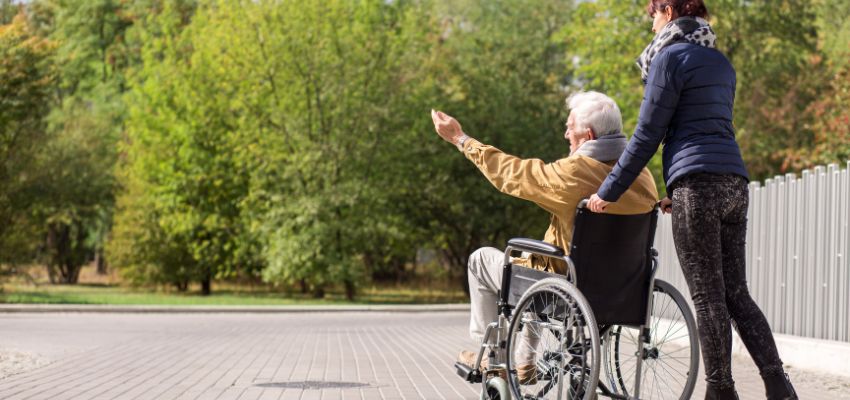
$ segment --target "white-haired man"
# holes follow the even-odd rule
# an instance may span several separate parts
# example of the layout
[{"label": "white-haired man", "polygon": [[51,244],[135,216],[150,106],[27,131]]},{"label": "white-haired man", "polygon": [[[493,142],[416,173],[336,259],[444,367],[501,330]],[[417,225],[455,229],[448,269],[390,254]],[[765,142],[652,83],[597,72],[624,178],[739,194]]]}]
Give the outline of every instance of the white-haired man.
[{"label": "white-haired man", "polygon": [[[548,164],[539,159],[520,159],[469,137],[454,118],[438,111],[432,111],[432,118],[439,136],[457,147],[500,192],[531,201],[551,214],[551,223],[544,236],[545,241],[568,251],[572,235],[575,209],[580,201],[595,193],[612,169],[626,147],[627,140],[622,131],[622,118],[616,102],[606,95],[596,92],[580,92],[567,99],[567,105],[570,111],[564,136],[570,143],[570,156]],[[497,318],[497,304],[504,258],[503,251],[486,246],[477,250],[470,256],[468,264],[469,272],[468,276],[471,301],[470,336],[479,343],[488,324]],[[606,211],[613,214],[639,214],[651,211],[659,199],[653,177],[645,167],[640,175],[617,203],[611,203]],[[536,382],[533,351],[524,351],[517,355],[519,380],[524,383]],[[529,259],[515,259],[517,264],[564,274],[567,265],[536,257]],[[469,351],[462,351],[458,360],[471,366],[476,354]],[[533,338],[523,337],[526,342],[520,349],[535,349],[537,340]]]}]

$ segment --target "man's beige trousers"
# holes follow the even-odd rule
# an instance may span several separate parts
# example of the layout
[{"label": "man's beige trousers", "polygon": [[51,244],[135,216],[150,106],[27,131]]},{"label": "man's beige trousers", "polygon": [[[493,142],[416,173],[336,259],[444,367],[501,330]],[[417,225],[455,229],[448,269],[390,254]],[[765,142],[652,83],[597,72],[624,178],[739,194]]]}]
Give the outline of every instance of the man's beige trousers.
[{"label": "man's beige trousers", "polygon": [[[471,304],[470,329],[470,336],[474,341],[481,343],[488,325],[497,319],[498,313],[498,293],[500,289],[504,259],[504,252],[491,247],[485,247],[477,250],[470,255],[468,263],[469,272],[468,276]],[[518,338],[517,365],[529,364],[534,362],[539,336],[529,333],[530,325],[527,324]]]}]

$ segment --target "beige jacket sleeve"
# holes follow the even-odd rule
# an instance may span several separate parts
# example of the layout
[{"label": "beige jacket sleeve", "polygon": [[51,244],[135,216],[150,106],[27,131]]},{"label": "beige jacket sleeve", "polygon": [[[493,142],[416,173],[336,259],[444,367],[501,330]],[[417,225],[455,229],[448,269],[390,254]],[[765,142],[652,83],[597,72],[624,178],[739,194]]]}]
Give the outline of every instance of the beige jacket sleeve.
[{"label": "beige jacket sleeve", "polygon": [[463,152],[465,157],[474,163],[486,178],[501,192],[516,197],[534,202],[551,213],[556,213],[564,208],[566,203],[559,193],[570,189],[553,164],[548,164],[539,159],[524,159],[507,154],[492,146],[484,144],[474,139],[469,139],[464,144]]}]

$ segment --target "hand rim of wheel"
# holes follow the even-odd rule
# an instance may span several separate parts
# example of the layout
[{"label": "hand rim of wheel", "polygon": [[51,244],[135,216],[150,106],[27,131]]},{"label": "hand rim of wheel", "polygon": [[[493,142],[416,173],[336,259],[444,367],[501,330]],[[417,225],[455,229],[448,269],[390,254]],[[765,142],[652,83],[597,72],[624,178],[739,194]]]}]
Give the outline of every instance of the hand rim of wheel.
[{"label": "hand rim of wheel", "polygon": [[588,329],[591,342],[591,352],[592,358],[588,384],[584,399],[589,400],[595,395],[601,364],[601,349],[599,335],[595,318],[586,299],[576,287],[565,279],[549,278],[540,281],[531,286],[523,295],[514,310],[509,328],[506,348],[508,372],[508,382],[512,395],[518,399],[522,398],[512,354],[513,347],[512,343],[517,323],[521,320],[522,311],[536,292],[550,289],[565,300],[573,299],[576,303],[585,320],[585,326],[594,328]]}]

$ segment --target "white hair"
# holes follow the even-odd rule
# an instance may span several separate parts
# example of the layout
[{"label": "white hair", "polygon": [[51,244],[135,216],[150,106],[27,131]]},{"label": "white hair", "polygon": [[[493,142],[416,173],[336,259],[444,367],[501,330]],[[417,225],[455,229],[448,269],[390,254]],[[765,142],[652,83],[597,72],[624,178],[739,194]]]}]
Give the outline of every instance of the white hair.
[{"label": "white hair", "polygon": [[601,93],[592,91],[574,93],[566,101],[568,107],[571,111],[577,130],[583,131],[589,128],[593,131],[596,137],[619,133],[623,131],[622,119],[620,110],[615,101],[609,97]]}]

